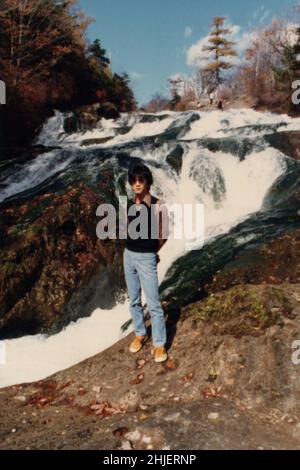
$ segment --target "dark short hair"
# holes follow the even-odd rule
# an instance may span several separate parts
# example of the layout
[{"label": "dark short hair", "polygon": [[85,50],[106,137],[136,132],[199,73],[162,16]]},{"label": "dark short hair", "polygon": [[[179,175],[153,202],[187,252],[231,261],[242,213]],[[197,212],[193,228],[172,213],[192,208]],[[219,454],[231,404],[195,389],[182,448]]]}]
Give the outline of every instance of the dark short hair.
[{"label": "dark short hair", "polygon": [[136,177],[142,177],[146,180],[148,188],[150,189],[150,188],[153,183],[153,178],[151,170],[145,165],[143,164],[136,164],[132,166],[131,166],[128,171],[128,179],[131,186],[133,182],[134,182]]}]

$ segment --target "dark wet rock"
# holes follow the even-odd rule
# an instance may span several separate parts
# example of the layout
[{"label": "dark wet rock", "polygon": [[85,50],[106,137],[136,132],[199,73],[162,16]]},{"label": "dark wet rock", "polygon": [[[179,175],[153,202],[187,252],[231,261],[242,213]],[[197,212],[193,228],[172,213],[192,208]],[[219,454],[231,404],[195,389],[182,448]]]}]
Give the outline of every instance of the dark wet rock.
[{"label": "dark wet rock", "polygon": [[205,138],[199,140],[199,145],[203,146],[212,152],[220,152],[229,153],[238,156],[241,161],[245,159],[246,156],[255,150],[257,138],[256,139],[226,138]]},{"label": "dark wet rock", "polygon": [[84,112],[78,113],[80,112],[75,112],[70,116],[64,117],[64,131],[68,134],[79,132],[84,132],[96,128],[97,124],[97,116],[90,113]]},{"label": "dark wet rock", "polygon": [[161,145],[166,142],[175,140],[176,139],[180,140],[191,128],[191,124],[196,121],[200,119],[199,113],[187,113],[186,117],[185,122],[182,122],[182,115],[179,121],[175,121],[168,127],[165,132],[156,137],[157,145]]},{"label": "dark wet rock", "polygon": [[264,138],[271,146],[277,149],[286,155],[296,160],[300,160],[300,131],[287,131],[285,132],[278,132],[273,134],[267,135]]},{"label": "dark wet rock", "polygon": [[120,114],[116,106],[112,103],[108,102],[105,102],[101,104],[97,110],[97,115],[106,119],[115,119],[119,117],[121,115]]},{"label": "dark wet rock", "polygon": [[300,174],[299,165],[294,161],[290,161],[292,162],[288,162],[288,170],[276,180],[269,190],[263,202],[262,207],[263,210],[278,210],[286,208],[289,208],[290,211],[296,213],[300,210]]},{"label": "dark wet rock", "polygon": [[260,284],[271,284],[280,285],[285,282],[293,284],[298,284],[300,277],[300,262],[298,254],[300,247],[300,228],[292,229],[276,239],[264,243],[258,248],[250,248],[243,252],[235,255],[226,265],[215,273],[210,282],[205,283],[204,288],[206,292],[215,292],[235,286],[242,285],[246,283],[255,285]]},{"label": "dark wet rock", "polygon": [[73,110],[70,116],[64,118],[64,129],[66,133],[84,132],[90,130],[94,129],[98,126],[99,119],[103,118],[108,119],[114,119],[119,118],[120,114],[114,104],[109,102],[105,102],[103,103],[99,103],[88,105],[78,107]]},{"label": "dark wet rock", "polygon": [[282,123],[271,124],[273,125],[265,124],[254,124],[237,127],[234,129],[230,128],[230,127],[221,129],[223,130],[221,131],[226,134],[234,132],[237,135],[245,135],[248,133],[262,133],[260,132],[267,133],[274,132],[278,129],[283,127],[287,127],[287,123],[285,122],[280,122]]},{"label": "dark wet rock", "polygon": [[182,157],[184,153],[184,150],[181,145],[178,144],[167,156],[166,158],[166,162],[179,174],[181,170],[182,166]]},{"label": "dark wet rock", "polygon": [[111,137],[95,138],[82,140],[81,144],[80,145],[84,147],[84,146],[97,145],[102,144],[107,142],[113,138],[113,136],[109,136]]},{"label": "dark wet rock", "polygon": [[[272,220],[272,232],[270,226],[272,214],[265,219],[265,223],[260,225],[260,231],[253,232],[250,228],[255,218],[262,216],[257,213],[253,218],[237,226],[227,234],[220,236],[200,250],[193,250],[175,261],[169,270],[159,288],[162,299],[173,305],[182,306],[206,296],[208,291],[213,290],[215,285],[219,288],[228,288],[233,285],[247,283],[272,282],[273,277],[279,282],[298,280],[300,266],[298,258],[300,217],[296,213],[294,217],[286,216],[278,220],[277,230]],[[268,243],[274,249],[269,254],[264,245]],[[290,231],[287,227],[290,222]]]},{"label": "dark wet rock", "polygon": [[[117,207],[114,194],[113,173],[103,170],[97,193],[82,182],[75,186],[70,186],[56,193],[47,193],[29,198],[23,201],[13,201],[2,204],[0,223],[2,236],[1,244],[0,295],[1,299],[0,322],[1,337],[16,336],[28,333],[47,332],[78,318],[92,313],[94,307],[111,308],[115,303],[123,284],[123,274],[121,270],[122,244],[113,240],[98,240],[96,233],[96,225],[99,220],[95,217],[96,209],[101,202],[111,202]],[[75,309],[76,300],[80,303]]]},{"label": "dark wet rock", "polygon": [[142,123],[147,123],[158,122],[168,118],[169,116],[169,114],[159,114],[161,115],[155,114],[143,114],[140,121]]},{"label": "dark wet rock", "polygon": [[117,136],[118,135],[124,135],[128,133],[131,129],[133,127],[127,126],[123,126],[119,128],[115,128],[114,130]]}]

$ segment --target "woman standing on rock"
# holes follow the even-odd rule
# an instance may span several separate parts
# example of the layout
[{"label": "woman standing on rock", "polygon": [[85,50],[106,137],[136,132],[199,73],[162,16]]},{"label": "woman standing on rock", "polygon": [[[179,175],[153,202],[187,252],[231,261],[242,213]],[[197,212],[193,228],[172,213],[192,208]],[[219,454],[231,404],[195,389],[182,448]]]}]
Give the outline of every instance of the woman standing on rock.
[{"label": "woman standing on rock", "polygon": [[150,190],[153,180],[152,174],[149,168],[141,163],[129,169],[128,174],[128,179],[134,193],[134,197],[129,203],[127,208],[128,228],[126,245],[123,258],[125,276],[130,302],[130,311],[133,321],[135,333],[135,337],[129,348],[132,353],[140,351],[147,338],[144,316],[141,300],[141,286],[144,291],[152,323],[152,337],[154,349],[154,362],[162,362],[167,359],[166,344],[166,328],[163,310],[159,298],[157,268],[159,257],[157,253],[167,240],[168,228],[168,214],[166,206],[157,198],[150,194]]}]

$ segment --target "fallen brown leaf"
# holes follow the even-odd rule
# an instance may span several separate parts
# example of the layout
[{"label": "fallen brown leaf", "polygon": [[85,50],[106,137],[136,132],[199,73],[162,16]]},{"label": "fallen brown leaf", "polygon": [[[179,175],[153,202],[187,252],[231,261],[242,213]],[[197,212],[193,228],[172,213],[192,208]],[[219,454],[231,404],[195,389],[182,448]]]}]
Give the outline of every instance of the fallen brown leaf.
[{"label": "fallen brown leaf", "polygon": [[143,374],[139,374],[136,378],[131,380],[130,383],[132,385],[136,385],[141,383],[144,379],[144,374],[142,373]]},{"label": "fallen brown leaf", "polygon": [[165,369],[170,370],[174,370],[178,367],[178,363],[174,360],[172,359],[167,360],[165,363],[163,363]]},{"label": "fallen brown leaf", "polygon": [[126,409],[122,406],[116,404],[112,405],[109,402],[105,401],[100,403],[99,402],[93,403],[93,401],[89,408],[92,412],[92,414],[99,415],[104,416],[102,417],[110,416],[114,414],[126,413]]},{"label": "fallen brown leaf", "polygon": [[26,404],[36,406],[37,408],[41,408],[49,404],[54,401],[57,397],[57,395],[44,395],[39,392],[38,392],[29,397],[29,398]]},{"label": "fallen brown leaf", "polygon": [[218,397],[222,396],[222,385],[221,385],[217,387],[212,386],[206,387],[203,391],[202,389],[202,394],[204,398],[211,398]]}]

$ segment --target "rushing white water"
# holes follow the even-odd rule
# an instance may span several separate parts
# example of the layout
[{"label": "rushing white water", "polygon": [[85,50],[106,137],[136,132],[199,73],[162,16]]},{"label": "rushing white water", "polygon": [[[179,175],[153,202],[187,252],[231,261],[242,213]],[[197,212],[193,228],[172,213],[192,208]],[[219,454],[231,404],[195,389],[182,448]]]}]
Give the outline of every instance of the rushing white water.
[{"label": "rushing white water", "polygon": [[[286,157],[272,147],[254,150],[242,161],[230,153],[212,152],[200,145],[196,140],[205,137],[219,138],[240,135],[240,127],[251,126],[243,131],[244,136],[259,135],[275,131],[280,123],[280,130],[300,129],[300,119],[242,109],[222,112],[218,111],[199,113],[200,119],[191,123],[182,139],[184,147],[181,173],[177,174],[165,161],[168,143],[152,150],[142,146],[134,155],[139,156],[151,167],[155,182],[150,192],[161,198],[169,205],[202,202],[205,208],[204,235],[205,242],[220,234],[228,232],[231,228],[254,212],[260,210],[264,198],[271,185],[286,168]],[[0,345],[0,387],[44,378],[57,371],[68,367],[107,348],[123,336],[120,327],[129,317],[128,299],[111,310],[95,310],[91,316],[70,324],[61,332],[48,338],[38,335],[3,341]],[[100,119],[96,130],[68,135],[63,132],[63,115],[57,111],[55,116],[48,120],[36,142],[48,146],[56,144],[64,148],[41,154],[30,162],[22,166],[4,181],[1,200],[37,185],[50,176],[68,167],[80,152],[80,144],[83,140],[112,136],[111,140],[103,144],[88,146],[103,148],[140,139],[146,136],[154,136],[162,134],[172,126],[185,122],[191,113],[158,113],[162,119],[154,122],[141,122],[142,114],[124,114],[116,121]],[[160,251],[161,260],[158,266],[159,283],[163,280],[168,269],[179,256],[200,246],[199,240],[174,240],[170,238]],[[127,134],[119,135],[117,130],[125,126],[130,129]],[[262,131],[254,127],[259,124],[271,127]]]},{"label": "rushing white water", "polygon": [[131,326],[124,335],[119,326],[129,319],[128,301],[122,304],[118,304],[113,310],[106,310],[96,309],[90,317],[81,319],[68,325],[64,330],[55,335],[48,337],[42,335],[26,336],[21,338],[3,341],[1,343],[2,354],[0,354],[0,387],[5,387],[14,384],[35,381],[45,378],[59,370],[67,368],[106,349],[131,331]]},{"label": "rushing white water", "polygon": [[43,127],[40,133],[35,142],[37,144],[48,146],[54,146],[58,144],[58,143],[65,134],[64,127],[64,123],[65,117],[69,117],[69,114],[65,114],[57,110],[54,111],[54,116],[48,119],[46,123]]},{"label": "rushing white water", "polygon": [[[280,152],[273,148],[269,148],[249,155],[246,160],[242,161],[229,154],[221,152],[212,153],[206,149],[200,149],[195,146],[190,146],[183,161],[182,170],[177,180],[176,177],[166,179],[165,170],[153,168],[155,183],[154,188],[161,193],[163,198],[170,207],[174,204],[204,203],[204,242],[206,243],[215,236],[226,233],[234,226],[247,218],[250,214],[259,210],[267,190],[278,177],[282,174],[286,167],[285,158]],[[180,241],[171,237],[161,250],[159,269],[158,273],[160,282],[162,281],[168,269],[178,257],[193,249],[202,248],[202,238],[191,241],[183,237]],[[211,192],[207,191],[209,184],[208,177],[212,180],[216,167],[220,170],[225,182],[225,191],[224,196],[220,202],[215,202]],[[196,181],[190,177],[197,169],[200,180]],[[199,168],[199,159],[201,159],[201,165]]]},{"label": "rushing white water", "polygon": [[[164,119],[153,122],[140,122],[144,114],[136,113],[128,114],[122,113],[120,118],[116,120],[101,119],[95,129],[83,132],[78,132],[71,134],[64,133],[63,126],[64,115],[57,110],[54,117],[48,120],[35,143],[50,146],[58,145],[64,147],[79,146],[82,141],[89,139],[96,139],[112,137],[108,142],[94,145],[98,147],[107,147],[124,143],[146,136],[153,136],[161,134],[177,121],[183,121],[192,112],[168,112],[156,113],[156,116],[163,115]],[[219,138],[232,136],[241,133],[245,135],[261,135],[274,132],[274,126],[279,126],[277,130],[282,131],[300,130],[300,118],[292,118],[287,115],[280,115],[272,113],[262,113],[246,108],[223,111],[216,110],[210,111],[193,111],[193,114],[198,114],[200,119],[191,124],[191,128],[182,139],[187,140],[199,139],[205,137]],[[259,126],[270,126],[269,130],[247,129],[236,129],[248,126]],[[124,135],[118,135],[118,130],[125,126],[131,129]]]},{"label": "rushing white water", "polygon": [[72,161],[77,157],[76,150],[66,153],[66,151],[57,151],[53,150],[38,156],[28,164],[22,166],[20,170],[15,172],[6,179],[4,188],[1,190],[0,201],[1,202],[10,196],[21,192],[31,188],[41,183],[51,176],[67,168]]},{"label": "rushing white water", "polygon": [[[299,130],[300,126],[300,118],[292,118],[287,115],[280,115],[268,112],[263,113],[250,109],[247,108],[243,109],[232,109],[225,112],[217,110],[211,112],[201,113],[201,119],[192,123],[190,132],[185,135],[183,139],[190,140],[205,137],[218,138],[243,135],[244,136],[258,136],[274,132],[274,126],[278,126],[277,131]],[[269,129],[260,130],[257,126],[270,126]]]}]

